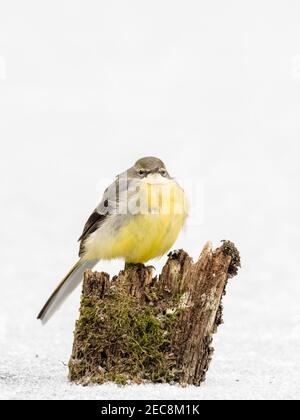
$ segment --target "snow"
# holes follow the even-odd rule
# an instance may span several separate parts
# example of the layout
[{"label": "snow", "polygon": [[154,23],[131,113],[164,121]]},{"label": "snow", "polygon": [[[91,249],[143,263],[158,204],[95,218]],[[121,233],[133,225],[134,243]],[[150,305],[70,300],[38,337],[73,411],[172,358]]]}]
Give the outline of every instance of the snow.
[{"label": "snow", "polygon": [[4,339],[1,345],[0,378],[0,398],[21,399],[161,399],[252,398],[299,398],[299,351],[299,327],[300,321],[297,298],[286,282],[284,287],[277,286],[274,291],[274,280],[265,275],[259,279],[264,282],[263,288],[259,286],[258,281],[245,275],[246,269],[237,278],[232,280],[225,298],[225,324],[221,326],[214,340],[215,354],[205,383],[199,388],[190,386],[185,388],[166,385],[140,385],[121,387],[111,384],[99,386],[85,387],[70,384],[67,379],[67,364],[71,349],[73,324],[76,311],[75,298],[71,299],[52,322],[42,328],[34,318],[42,297],[38,291],[41,287],[33,284],[31,275],[23,279],[26,285],[13,290],[11,296],[7,292],[4,300],[1,295],[1,313],[7,316]]},{"label": "snow", "polygon": [[[299,214],[300,210],[299,187],[300,82],[299,69],[299,4],[279,7],[271,1],[244,3],[233,1],[231,5],[191,2],[182,9],[181,2],[154,2],[151,10],[140,2],[118,2],[118,7],[103,3],[87,7],[74,2],[52,2],[51,7],[28,0],[25,5],[19,0],[16,16],[16,6],[7,2],[0,17],[0,63],[0,146],[0,227],[1,277],[0,310],[0,399],[279,399],[300,399],[300,351]],[[69,384],[67,377],[74,325],[78,312],[80,289],[69,299],[53,319],[43,328],[35,318],[46,298],[77,257],[77,240],[86,219],[99,200],[104,186],[141,156],[150,154],[161,157],[175,176],[193,188],[189,190],[191,208],[195,212],[175,247],[185,249],[196,259],[206,240],[212,240],[216,247],[223,238],[233,240],[241,252],[242,268],[238,276],[230,281],[224,303],[224,323],[214,338],[215,353],[205,382],[200,388],[163,385],[146,385],[119,387],[113,384],[85,387]],[[114,274],[123,267],[121,261],[99,263],[98,269]],[[159,272],[164,259],[152,262]]]}]

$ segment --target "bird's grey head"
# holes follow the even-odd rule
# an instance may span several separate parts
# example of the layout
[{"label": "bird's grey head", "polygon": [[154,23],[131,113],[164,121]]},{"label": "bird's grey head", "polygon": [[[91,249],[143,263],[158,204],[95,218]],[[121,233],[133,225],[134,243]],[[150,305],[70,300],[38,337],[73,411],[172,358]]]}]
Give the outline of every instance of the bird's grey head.
[{"label": "bird's grey head", "polygon": [[166,168],[164,163],[158,158],[154,157],[144,157],[140,159],[139,159],[130,170],[131,174],[135,177],[144,178],[150,175],[158,174],[162,176],[162,177],[169,178],[170,180],[170,176]]}]

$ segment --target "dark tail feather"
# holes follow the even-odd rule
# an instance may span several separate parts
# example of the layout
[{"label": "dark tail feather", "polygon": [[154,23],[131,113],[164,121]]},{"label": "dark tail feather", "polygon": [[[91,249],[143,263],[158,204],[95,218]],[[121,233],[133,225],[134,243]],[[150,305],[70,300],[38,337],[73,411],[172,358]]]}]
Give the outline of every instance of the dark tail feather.
[{"label": "dark tail feather", "polygon": [[85,270],[93,268],[96,264],[98,260],[87,261],[83,261],[81,258],[71,269],[54,291],[40,312],[37,318],[41,320],[44,325],[52,316],[65,300],[74,290],[78,286],[82,279]]}]

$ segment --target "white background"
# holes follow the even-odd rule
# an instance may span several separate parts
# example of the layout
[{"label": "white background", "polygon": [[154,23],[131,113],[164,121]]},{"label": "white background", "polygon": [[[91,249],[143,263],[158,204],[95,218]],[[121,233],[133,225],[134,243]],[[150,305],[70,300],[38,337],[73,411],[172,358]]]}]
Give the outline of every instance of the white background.
[{"label": "white background", "polygon": [[[300,302],[298,237],[299,233],[300,35],[300,5],[298,1],[165,1],[20,1],[0,1],[0,170],[1,190],[0,249],[1,253],[0,334],[0,398],[299,398]],[[206,381],[202,387],[143,386],[120,388],[113,385],[85,388],[68,384],[66,365],[71,351],[73,326],[77,315],[80,289],[71,298],[44,329],[34,318],[50,292],[76,259],[78,248],[76,241],[88,216],[100,199],[103,179],[110,181],[145,154],[159,156],[165,161],[172,175],[180,179],[188,177],[204,189],[202,223],[189,225],[175,246],[184,247],[195,259],[207,240],[212,240],[216,247],[223,238],[233,240],[241,251],[242,267],[239,276],[231,280],[225,300],[224,323],[213,340],[216,351]],[[117,261],[97,266],[114,274],[122,267],[122,262]],[[160,268],[164,260],[153,263]]]}]

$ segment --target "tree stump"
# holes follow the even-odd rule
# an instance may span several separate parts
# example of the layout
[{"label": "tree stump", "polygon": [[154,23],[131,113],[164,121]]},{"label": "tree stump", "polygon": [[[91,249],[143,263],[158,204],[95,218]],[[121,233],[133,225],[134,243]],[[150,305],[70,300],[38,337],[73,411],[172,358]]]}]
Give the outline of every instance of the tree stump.
[{"label": "tree stump", "polygon": [[160,276],[153,276],[153,267],[141,265],[129,265],[110,281],[109,274],[89,271],[85,271],[79,319],[76,323],[72,355],[69,364],[69,380],[83,384],[102,383],[112,381],[121,384],[131,383],[160,382],[200,385],[205,378],[212,356],[213,350],[211,346],[212,336],[222,322],[222,299],[228,279],[236,275],[240,264],[239,253],[233,243],[224,240],[220,247],[213,251],[210,243],[206,244],[197,262],[194,263],[185,251],[181,250],[170,253]]}]

